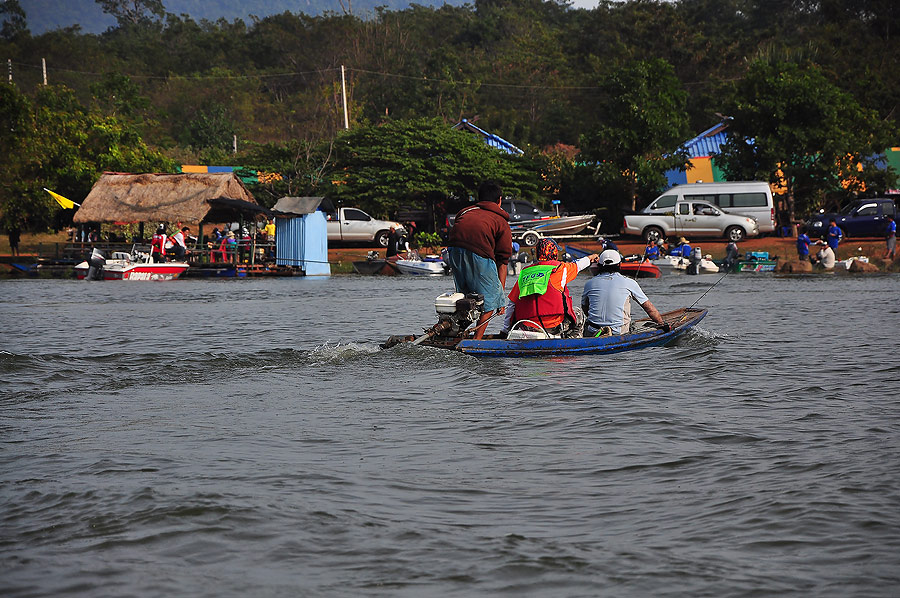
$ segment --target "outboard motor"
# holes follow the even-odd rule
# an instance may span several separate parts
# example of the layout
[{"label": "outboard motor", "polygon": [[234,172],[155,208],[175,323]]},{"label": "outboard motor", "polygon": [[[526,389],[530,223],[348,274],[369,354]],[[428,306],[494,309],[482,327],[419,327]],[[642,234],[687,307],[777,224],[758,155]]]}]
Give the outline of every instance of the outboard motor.
[{"label": "outboard motor", "polygon": [[692,274],[694,275],[699,274],[700,267],[700,263],[703,258],[702,251],[700,247],[694,247],[689,258],[690,262],[687,269],[687,274]]},{"label": "outboard motor", "polygon": [[102,271],[106,261],[105,256],[102,251],[94,247],[90,256],[88,259],[89,268],[84,280],[102,280]]},{"label": "outboard motor", "polygon": [[435,334],[442,332],[449,332],[449,335],[457,336],[462,334],[471,324],[477,322],[484,310],[484,295],[474,293],[466,294],[455,292],[439,295],[435,300],[435,308],[438,318],[438,324],[425,332]]},{"label": "outboard motor", "polygon": [[[462,338],[467,328],[479,320],[484,311],[484,295],[474,293],[466,294],[455,292],[449,292],[438,296],[435,300],[435,308],[438,318],[438,323],[426,330],[424,334],[415,339],[411,336],[391,336],[381,348],[389,348],[400,343],[407,342],[417,345],[426,340],[436,336],[449,337],[457,339]],[[447,344],[455,344],[456,340]]]}]

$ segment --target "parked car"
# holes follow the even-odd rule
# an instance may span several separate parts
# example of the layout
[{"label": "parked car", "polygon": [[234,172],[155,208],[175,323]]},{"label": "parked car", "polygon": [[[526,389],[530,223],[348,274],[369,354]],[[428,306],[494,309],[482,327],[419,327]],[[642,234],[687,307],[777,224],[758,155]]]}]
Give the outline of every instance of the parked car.
[{"label": "parked car", "polygon": [[338,241],[347,242],[374,243],[382,247],[386,247],[388,243],[389,229],[393,227],[399,229],[404,228],[399,222],[379,220],[374,218],[360,209],[349,207],[347,208],[338,208],[332,212],[326,212],[326,224],[328,240],[332,242]]},{"label": "parked car", "polygon": [[732,214],[738,214],[754,218],[759,226],[760,233],[773,233],[776,229],[774,201],[770,186],[766,181],[747,181],[745,182],[729,182],[697,183],[677,185],[666,191],[647,206],[642,212],[646,214],[658,214],[672,212],[677,201],[707,201]]},{"label": "parked car", "polygon": [[629,214],[624,217],[623,233],[633,235],[640,235],[646,242],[659,240],[664,237],[682,235],[692,237],[723,237],[736,242],[750,236],[758,236],[759,226],[756,220],[747,216],[729,213],[705,201],[677,201],[671,210],[663,214]]},{"label": "parked car", "polygon": [[873,198],[853,201],[842,209],[839,213],[819,213],[810,218],[806,223],[807,233],[812,237],[825,237],[830,221],[833,218],[845,237],[878,237],[884,235],[886,223],[885,216],[890,215],[896,217],[897,209],[893,200],[889,198]]}]

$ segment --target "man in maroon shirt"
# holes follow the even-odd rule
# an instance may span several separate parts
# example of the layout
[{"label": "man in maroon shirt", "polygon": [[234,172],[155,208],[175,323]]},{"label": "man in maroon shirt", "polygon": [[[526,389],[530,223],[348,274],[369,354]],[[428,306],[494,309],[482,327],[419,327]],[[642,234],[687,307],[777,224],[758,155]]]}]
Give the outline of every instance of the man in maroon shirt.
[{"label": "man in maroon shirt", "polygon": [[502,313],[505,303],[505,283],[507,272],[507,263],[512,254],[512,237],[508,220],[510,216],[500,206],[502,195],[502,188],[495,181],[484,181],[478,191],[479,202],[460,211],[456,216],[454,225],[449,234],[449,259],[457,291],[464,293],[478,293],[484,296],[484,312],[476,326],[474,338],[481,339],[494,312],[498,310]]}]

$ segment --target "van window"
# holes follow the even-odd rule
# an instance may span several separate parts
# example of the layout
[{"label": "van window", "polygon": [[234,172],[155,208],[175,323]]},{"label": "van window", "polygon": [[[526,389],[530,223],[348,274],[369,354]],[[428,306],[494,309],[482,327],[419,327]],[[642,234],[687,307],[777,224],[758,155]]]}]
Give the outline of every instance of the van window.
[{"label": "van window", "polygon": [[732,196],[732,201],[731,205],[734,207],[768,207],[768,201],[767,194],[763,192],[758,193],[737,193]]},{"label": "van window", "polygon": [[658,209],[673,208],[675,204],[677,199],[677,195],[665,195],[660,197],[651,205],[651,209]]}]

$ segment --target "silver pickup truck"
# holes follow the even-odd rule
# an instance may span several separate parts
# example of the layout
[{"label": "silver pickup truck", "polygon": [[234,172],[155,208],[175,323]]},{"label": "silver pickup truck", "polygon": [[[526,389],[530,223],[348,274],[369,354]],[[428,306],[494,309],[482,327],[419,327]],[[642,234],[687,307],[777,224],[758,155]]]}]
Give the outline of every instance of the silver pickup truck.
[{"label": "silver pickup truck", "polygon": [[705,201],[678,201],[674,207],[673,211],[662,214],[630,214],[625,216],[623,227],[624,234],[641,236],[647,242],[670,236],[708,237],[723,237],[736,242],[745,238],[759,235],[759,226],[756,220],[750,217],[729,213]]},{"label": "silver pickup truck", "polygon": [[358,208],[339,208],[332,212],[326,212],[326,224],[328,240],[332,242],[338,241],[342,242],[373,243],[381,247],[386,247],[388,243],[389,229],[393,227],[399,229],[404,227],[398,222],[376,219]]}]

